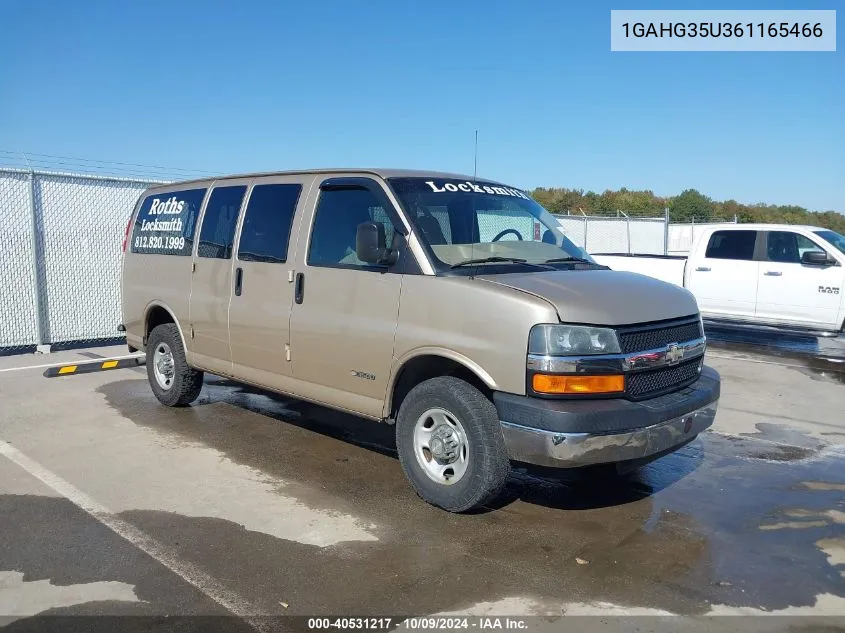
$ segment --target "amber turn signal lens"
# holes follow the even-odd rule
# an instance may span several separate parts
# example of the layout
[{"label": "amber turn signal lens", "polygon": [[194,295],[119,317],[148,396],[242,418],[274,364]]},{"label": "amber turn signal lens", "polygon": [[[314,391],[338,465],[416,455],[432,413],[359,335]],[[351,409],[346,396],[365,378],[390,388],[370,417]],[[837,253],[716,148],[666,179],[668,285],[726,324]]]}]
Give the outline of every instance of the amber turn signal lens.
[{"label": "amber turn signal lens", "polygon": [[624,375],[601,375],[591,376],[569,375],[557,375],[535,374],[532,379],[532,386],[535,392],[553,394],[595,394],[620,392],[624,391]]}]

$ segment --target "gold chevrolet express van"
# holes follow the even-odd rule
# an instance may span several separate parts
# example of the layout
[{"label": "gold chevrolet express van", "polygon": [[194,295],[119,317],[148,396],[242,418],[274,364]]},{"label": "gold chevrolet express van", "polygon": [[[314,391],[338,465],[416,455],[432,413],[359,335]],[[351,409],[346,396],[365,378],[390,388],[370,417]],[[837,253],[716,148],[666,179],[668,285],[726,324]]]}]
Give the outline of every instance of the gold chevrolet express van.
[{"label": "gold chevrolet express van", "polygon": [[163,405],[184,407],[199,397],[205,371],[395,426],[399,461],[415,490],[425,501],[457,513],[492,501],[506,481],[512,460],[562,468],[605,464],[628,470],[685,445],[713,423],[720,391],[719,374],[703,364],[705,337],[696,301],[688,291],[649,277],[602,267],[564,235],[555,219],[523,191],[495,182],[455,174],[397,170],[329,169],[225,177],[152,187],[141,196],[129,222],[123,247],[122,324],[130,348],[145,350],[151,390]]}]

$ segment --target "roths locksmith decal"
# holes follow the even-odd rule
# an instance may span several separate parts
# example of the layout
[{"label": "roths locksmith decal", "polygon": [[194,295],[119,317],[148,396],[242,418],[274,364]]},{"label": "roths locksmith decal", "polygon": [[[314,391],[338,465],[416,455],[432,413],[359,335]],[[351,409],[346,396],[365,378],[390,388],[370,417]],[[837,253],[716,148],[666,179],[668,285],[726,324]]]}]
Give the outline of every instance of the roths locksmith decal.
[{"label": "roths locksmith decal", "polygon": [[135,222],[132,240],[132,252],[146,254],[180,255],[191,256],[195,225],[206,190],[202,189],[189,190],[148,196],[142,204]]}]

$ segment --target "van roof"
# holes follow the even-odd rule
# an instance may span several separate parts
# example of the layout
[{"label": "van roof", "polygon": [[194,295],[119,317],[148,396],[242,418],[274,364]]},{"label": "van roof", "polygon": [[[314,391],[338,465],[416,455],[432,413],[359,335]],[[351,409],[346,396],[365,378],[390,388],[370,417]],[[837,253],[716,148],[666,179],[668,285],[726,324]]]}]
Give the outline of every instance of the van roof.
[{"label": "van roof", "polygon": [[363,168],[342,167],[338,168],[325,168],[279,171],[261,172],[212,176],[187,180],[170,182],[150,188],[167,187],[240,178],[249,178],[285,175],[324,174],[365,173],[386,179],[400,177],[423,177],[456,179],[472,181],[476,180],[504,186],[510,186],[503,183],[484,178],[473,177],[465,174],[425,170],[389,168]]}]

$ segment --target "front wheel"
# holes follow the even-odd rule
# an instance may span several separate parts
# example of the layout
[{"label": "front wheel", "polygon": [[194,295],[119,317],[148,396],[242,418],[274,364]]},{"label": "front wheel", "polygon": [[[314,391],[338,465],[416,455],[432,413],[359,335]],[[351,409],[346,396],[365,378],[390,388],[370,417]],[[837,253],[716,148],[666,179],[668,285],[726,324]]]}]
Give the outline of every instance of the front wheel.
[{"label": "front wheel", "polygon": [[149,337],[146,350],[146,364],[149,383],[155,396],[161,403],[172,407],[189,405],[199,396],[203,382],[203,372],[191,368],[186,361],[185,351],[176,324],[168,323],[154,327]]},{"label": "front wheel", "polygon": [[400,463],[417,494],[426,502],[452,512],[463,512],[489,503],[498,496],[506,482],[511,467],[496,410],[491,401],[472,385],[456,377],[442,376],[425,381],[412,389],[400,406],[396,424],[397,446]]}]

